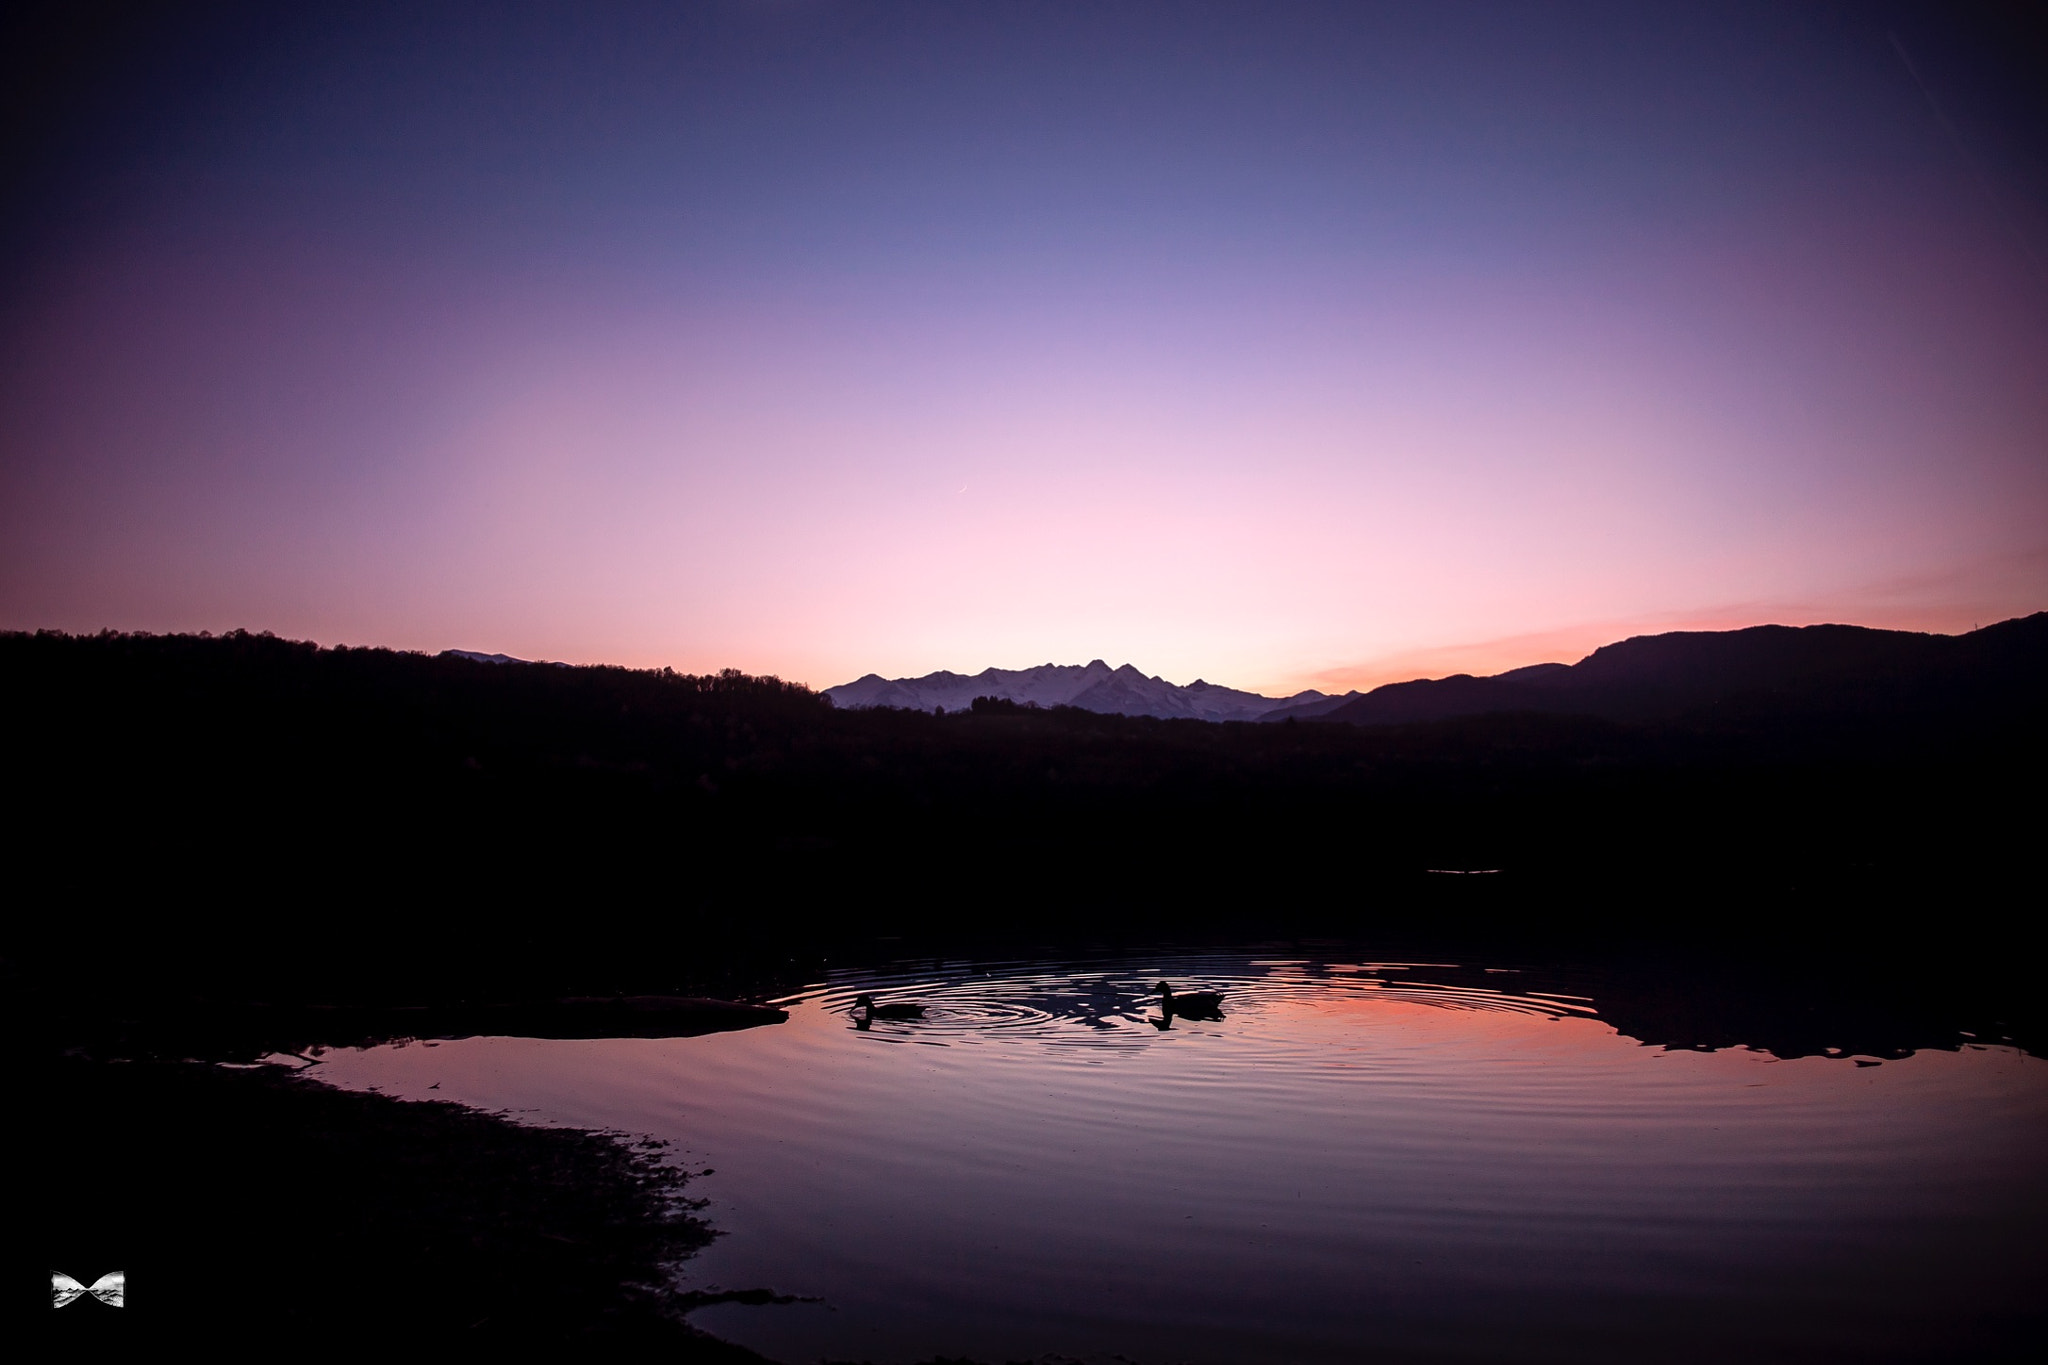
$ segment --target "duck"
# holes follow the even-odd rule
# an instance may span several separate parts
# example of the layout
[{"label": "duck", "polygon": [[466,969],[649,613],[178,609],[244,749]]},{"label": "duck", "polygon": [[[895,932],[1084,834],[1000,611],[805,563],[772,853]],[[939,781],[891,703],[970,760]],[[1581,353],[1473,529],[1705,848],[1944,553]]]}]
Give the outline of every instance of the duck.
[{"label": "duck", "polygon": [[856,998],[853,1008],[857,1011],[866,1011],[862,1023],[871,1022],[875,1019],[921,1019],[925,1013],[925,1006],[921,1004],[898,1002],[877,1005],[872,995],[863,993]]},{"label": "duck", "polygon": [[1217,992],[1194,992],[1177,995],[1168,982],[1161,981],[1153,988],[1161,997],[1162,1010],[1169,1015],[1178,1014],[1185,1017],[1206,1016],[1220,1016],[1221,994]]}]

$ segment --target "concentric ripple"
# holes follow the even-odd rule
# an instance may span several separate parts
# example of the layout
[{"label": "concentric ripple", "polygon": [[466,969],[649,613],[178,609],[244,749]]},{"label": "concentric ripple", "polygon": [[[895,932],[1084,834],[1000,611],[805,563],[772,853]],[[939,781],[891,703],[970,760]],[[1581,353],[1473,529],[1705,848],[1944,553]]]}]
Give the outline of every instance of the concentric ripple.
[{"label": "concentric ripple", "polygon": [[[1033,960],[922,959],[833,973],[787,998],[783,1024],[689,1038],[556,1041],[499,1037],[326,1053],[316,1069],[334,1083],[669,1139],[704,1175],[690,1189],[725,1234],[684,1267],[693,1290],[769,1289],[804,1300],[772,1308],[720,1301],[692,1312],[693,1324],[778,1360],[1068,1359],[1345,1365],[1364,1359],[1636,1361],[1766,1359],[1916,1360],[1953,1357],[1956,1328],[2038,1314],[2048,1177],[2037,1135],[2048,1128],[2048,1079],[2014,1053],[1974,1047],[1871,1070],[1730,1048],[1713,1053],[1648,1048],[1597,1015],[1573,964],[1382,960],[1352,944],[1107,957],[1069,951]],[[1164,979],[1180,993],[1219,992],[1220,1018],[1167,1017],[1153,988]],[[861,994],[925,1007],[921,1018],[857,1024],[852,1003]]]},{"label": "concentric ripple", "polygon": [[[1592,1002],[1584,997],[1517,989],[1513,969],[1464,967],[1458,964],[1377,962],[1342,963],[1220,955],[1165,957],[1136,965],[1127,959],[1048,967],[1043,961],[940,962],[841,972],[774,1003],[845,1015],[848,1027],[882,1042],[940,1045],[1025,1041],[1050,1046],[1141,1047],[1164,1031],[1242,1028],[1279,1013],[1378,1002],[1558,1018],[1593,1014]],[[1164,979],[1179,993],[1216,992],[1222,996],[1221,1019],[1167,1016],[1155,987]],[[921,1019],[877,1020],[862,1029],[853,1002],[864,993],[883,1003],[914,1003],[925,1007]]]}]

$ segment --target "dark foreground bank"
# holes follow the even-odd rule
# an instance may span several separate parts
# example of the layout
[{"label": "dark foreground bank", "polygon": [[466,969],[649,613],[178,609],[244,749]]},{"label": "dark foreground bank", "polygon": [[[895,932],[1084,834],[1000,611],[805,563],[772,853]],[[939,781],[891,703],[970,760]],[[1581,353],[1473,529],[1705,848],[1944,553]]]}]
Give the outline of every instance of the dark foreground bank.
[{"label": "dark foreground bank", "polygon": [[[615,1135],[533,1127],[461,1108],[334,1090],[270,1067],[242,1071],[200,1064],[60,1060],[39,1067],[36,1103],[20,1108],[37,1156],[40,1226],[17,1251],[37,1263],[32,1274],[9,1277],[37,1302],[21,1303],[53,1351],[116,1338],[323,1355],[343,1346],[570,1352],[717,1363],[761,1359],[690,1329],[668,1272],[713,1236],[683,1192],[687,1176],[652,1149]],[[89,1284],[110,1270],[126,1271],[128,1301],[117,1311],[86,1297],[53,1312],[46,1296],[50,1268]]]}]

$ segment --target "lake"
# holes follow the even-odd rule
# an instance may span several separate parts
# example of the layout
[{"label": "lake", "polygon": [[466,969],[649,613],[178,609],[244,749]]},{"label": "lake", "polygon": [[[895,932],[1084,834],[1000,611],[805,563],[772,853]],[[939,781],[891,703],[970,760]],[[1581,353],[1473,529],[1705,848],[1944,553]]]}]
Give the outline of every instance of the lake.
[{"label": "lake", "polygon": [[[805,1302],[703,1307],[692,1322],[779,1360],[1120,1359],[1148,1365],[1381,1360],[1642,1361],[1976,1359],[2039,1329],[2048,1292],[2048,1065],[2015,1047],[1962,1036],[1900,1056],[1781,1056],[1747,1047],[1695,1050],[1646,1045],[1603,1018],[1598,991],[1565,972],[1507,963],[1380,961],[1346,950],[1181,953],[1035,961],[924,961],[832,974],[783,1000],[787,1023],[690,1039],[565,1041],[483,1038],[326,1052],[312,1073],[333,1084],[509,1111],[531,1121],[620,1130],[671,1140],[721,1238],[679,1269],[685,1289],[769,1289]],[[1152,986],[1222,992],[1221,1018],[1163,1018]],[[850,1004],[859,993],[925,1004],[925,1018],[857,1026]]]}]

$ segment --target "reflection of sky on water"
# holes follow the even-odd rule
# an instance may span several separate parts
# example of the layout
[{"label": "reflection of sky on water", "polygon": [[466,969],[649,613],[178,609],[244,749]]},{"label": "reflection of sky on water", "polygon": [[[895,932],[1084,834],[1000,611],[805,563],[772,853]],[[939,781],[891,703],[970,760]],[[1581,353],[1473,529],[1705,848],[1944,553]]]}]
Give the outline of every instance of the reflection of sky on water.
[{"label": "reflection of sky on water", "polygon": [[[725,1236],[685,1268],[691,1288],[771,1287],[821,1304],[704,1309],[693,1321],[784,1360],[1122,1354],[1136,1361],[1356,1360],[1361,1352],[1545,1359],[1915,1357],[1999,1330],[2043,1298],[2038,1238],[2048,1226],[2048,1072],[2014,1050],[1972,1047],[1859,1068],[1838,1060],[1656,1050],[1615,1033],[1584,997],[1523,989],[1518,974],[1443,965],[1209,957],[1104,963],[932,963],[895,973],[843,973],[787,999],[788,1024],[696,1039],[547,1042],[498,1038],[330,1055],[317,1070],[331,1081],[517,1110],[537,1119],[660,1134],[717,1174],[692,1186]],[[1224,994],[1223,1018],[1156,1029],[1158,980]],[[853,996],[924,1002],[926,1019],[852,1026]]]},{"label": "reflection of sky on water", "polygon": [[[886,978],[892,997],[923,1004],[926,1014],[914,1021],[878,1021],[867,1031],[883,1041],[949,1046],[1026,1041],[1044,1046],[1139,1047],[1162,1020],[1157,970],[1061,968],[1050,970],[1022,963],[973,964],[937,964],[929,972],[900,972]],[[1395,1002],[1464,1010],[1503,1011],[1549,1017],[1593,1012],[1587,997],[1478,987],[1412,977],[1413,971],[1458,972],[1451,964],[1315,963],[1299,960],[1253,959],[1229,964],[1204,962],[1174,987],[1180,992],[1215,990],[1224,995],[1228,1017],[1270,1018],[1305,1009],[1314,1013],[1372,1008]],[[773,1002],[851,1013],[855,997],[878,984],[870,974],[850,974]],[[1175,1018],[1178,1026],[1216,1022]]]}]

